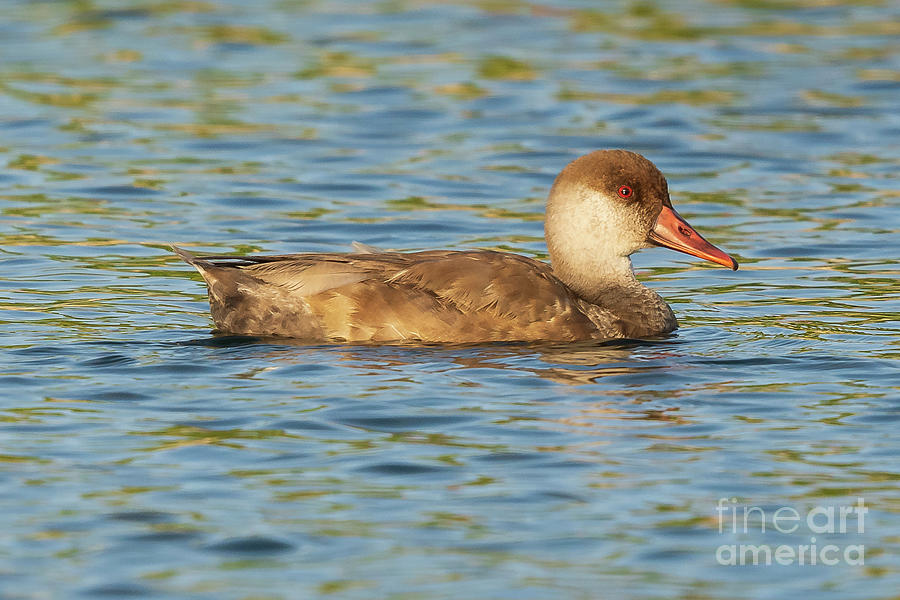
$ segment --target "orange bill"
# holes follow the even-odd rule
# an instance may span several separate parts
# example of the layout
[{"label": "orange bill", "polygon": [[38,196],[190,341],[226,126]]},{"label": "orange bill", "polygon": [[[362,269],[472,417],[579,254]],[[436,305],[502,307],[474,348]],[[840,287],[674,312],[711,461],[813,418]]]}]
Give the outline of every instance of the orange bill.
[{"label": "orange bill", "polygon": [[662,211],[658,217],[655,225],[649,236],[649,240],[658,245],[666,247],[717,263],[735,270],[738,270],[738,263],[727,254],[707,241],[695,230],[671,207],[663,206]]}]

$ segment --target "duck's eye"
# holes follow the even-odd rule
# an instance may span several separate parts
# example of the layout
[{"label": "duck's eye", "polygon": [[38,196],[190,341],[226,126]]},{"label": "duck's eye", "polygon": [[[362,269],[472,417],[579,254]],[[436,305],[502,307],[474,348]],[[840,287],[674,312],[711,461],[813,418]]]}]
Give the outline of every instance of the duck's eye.
[{"label": "duck's eye", "polygon": [[632,197],[634,193],[632,187],[625,185],[621,185],[617,191],[619,196],[624,199],[628,199]]}]

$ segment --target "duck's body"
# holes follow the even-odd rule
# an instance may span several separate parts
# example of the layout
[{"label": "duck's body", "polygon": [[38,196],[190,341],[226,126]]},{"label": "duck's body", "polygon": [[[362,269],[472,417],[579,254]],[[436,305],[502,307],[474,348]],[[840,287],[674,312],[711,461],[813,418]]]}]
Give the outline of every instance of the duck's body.
[{"label": "duck's body", "polygon": [[[284,336],[315,341],[378,342],[405,341],[462,343],[488,341],[578,340],[645,337],[671,332],[677,325],[674,315],[658,295],[643,287],[656,312],[643,303],[633,303],[625,290],[609,290],[610,308],[583,300],[555,276],[548,264],[516,254],[490,251],[432,251],[409,253],[306,254],[254,257],[197,258],[179,249],[179,254],[202,273],[209,286],[211,312],[218,329],[229,333],[269,336]],[[613,311],[615,305],[628,310]]]},{"label": "duck's body", "polygon": [[[558,177],[549,199],[546,230],[553,266],[518,254],[489,251],[380,252],[364,247],[351,254],[298,254],[277,256],[197,257],[176,247],[179,256],[199,270],[208,284],[211,312],[219,331],[237,334],[292,337],[312,342],[407,342],[462,343],[500,341],[568,341],[651,337],[671,332],[678,326],[673,312],[657,294],[635,280],[628,256],[638,248],[660,243],[737,268],[732,259],[705,241],[671,210],[664,178],[647,159],[626,151],[595,152],[571,163]],[[606,188],[619,191],[617,201]]]}]

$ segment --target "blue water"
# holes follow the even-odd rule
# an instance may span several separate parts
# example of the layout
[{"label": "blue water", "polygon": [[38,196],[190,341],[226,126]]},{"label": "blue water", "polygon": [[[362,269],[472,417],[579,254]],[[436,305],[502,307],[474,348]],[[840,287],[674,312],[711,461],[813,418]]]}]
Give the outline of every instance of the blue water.
[{"label": "blue water", "polygon": [[[0,466],[0,598],[10,598],[549,598],[895,598],[900,584],[898,234],[900,230],[900,8],[893,2],[727,0],[650,2],[504,1],[272,2],[7,2],[0,4]],[[543,258],[542,203],[557,171],[581,153],[613,146],[642,152],[667,174],[675,206],[704,235],[740,260],[737,273],[659,248],[634,256],[639,276],[672,304],[682,328],[665,341],[602,344],[403,347],[308,346],[212,335],[203,282],[165,244],[222,252],[346,251],[353,240],[393,249],[498,248]],[[731,544],[835,547],[836,564],[731,566],[723,563]],[[845,530],[816,531],[828,512],[854,507],[861,497],[867,512],[849,513]],[[800,515],[796,531],[779,532],[772,519],[779,508]],[[742,509],[756,509],[743,533]]]}]

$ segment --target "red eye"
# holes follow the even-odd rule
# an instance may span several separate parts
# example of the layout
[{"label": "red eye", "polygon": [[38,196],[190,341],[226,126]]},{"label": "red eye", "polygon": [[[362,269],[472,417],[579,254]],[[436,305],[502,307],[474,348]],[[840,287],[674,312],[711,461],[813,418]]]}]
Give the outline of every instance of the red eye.
[{"label": "red eye", "polygon": [[622,198],[627,199],[633,197],[633,190],[630,186],[622,185],[617,189],[618,195]]}]

